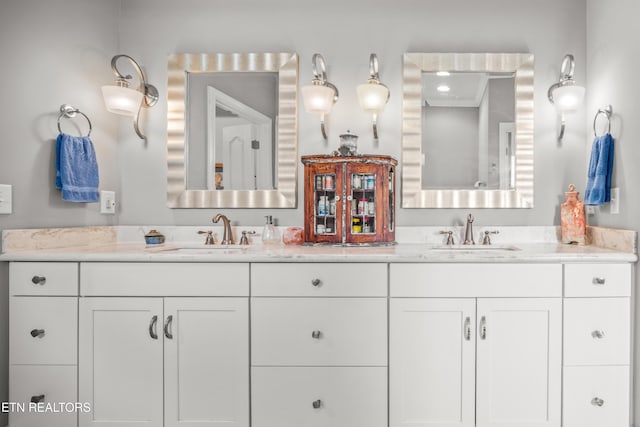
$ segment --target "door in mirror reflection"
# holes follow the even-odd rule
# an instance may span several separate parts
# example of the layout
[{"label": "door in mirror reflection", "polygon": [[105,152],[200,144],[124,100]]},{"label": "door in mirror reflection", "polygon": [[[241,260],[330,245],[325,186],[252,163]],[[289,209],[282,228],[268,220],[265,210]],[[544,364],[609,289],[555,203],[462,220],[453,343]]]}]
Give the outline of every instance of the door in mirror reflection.
[{"label": "door in mirror reflection", "polygon": [[189,109],[187,117],[188,140],[187,159],[187,189],[222,190],[275,190],[274,164],[278,159],[273,143],[277,130],[274,125],[277,121],[278,101],[278,73],[189,73],[188,77],[187,94]]}]

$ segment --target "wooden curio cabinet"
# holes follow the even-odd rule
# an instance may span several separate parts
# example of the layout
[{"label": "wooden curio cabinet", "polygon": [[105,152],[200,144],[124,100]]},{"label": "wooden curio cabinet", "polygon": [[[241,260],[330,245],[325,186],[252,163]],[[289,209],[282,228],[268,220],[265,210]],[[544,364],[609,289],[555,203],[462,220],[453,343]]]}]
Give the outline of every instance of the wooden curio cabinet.
[{"label": "wooden curio cabinet", "polygon": [[367,155],[348,156],[314,155],[301,157],[305,172],[304,206],[305,224],[304,239],[307,244],[325,243],[332,244],[393,244],[395,240],[395,181],[397,160],[389,156]]}]

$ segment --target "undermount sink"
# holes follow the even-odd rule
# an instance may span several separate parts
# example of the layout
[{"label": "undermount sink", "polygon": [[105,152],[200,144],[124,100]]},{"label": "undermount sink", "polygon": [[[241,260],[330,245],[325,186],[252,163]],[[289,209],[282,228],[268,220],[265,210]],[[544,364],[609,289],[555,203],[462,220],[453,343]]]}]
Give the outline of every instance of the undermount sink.
[{"label": "undermount sink", "polygon": [[170,246],[169,247],[159,248],[159,252],[189,253],[200,254],[214,253],[229,252],[239,252],[247,249],[249,247],[245,245],[205,245],[202,244],[198,245]]},{"label": "undermount sink", "polygon": [[522,250],[516,246],[508,245],[442,245],[440,246],[435,246],[431,248],[432,250],[445,251],[517,251]]}]

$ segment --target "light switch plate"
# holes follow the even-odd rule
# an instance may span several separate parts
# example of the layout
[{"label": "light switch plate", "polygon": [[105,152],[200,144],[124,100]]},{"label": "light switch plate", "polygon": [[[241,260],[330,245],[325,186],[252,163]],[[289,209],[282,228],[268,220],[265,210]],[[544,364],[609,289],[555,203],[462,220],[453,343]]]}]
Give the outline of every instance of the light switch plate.
[{"label": "light switch plate", "polygon": [[0,214],[12,214],[12,185],[0,185]]},{"label": "light switch plate", "polygon": [[616,188],[611,188],[610,205],[610,214],[619,214],[620,210],[620,192],[618,187],[614,187]]},{"label": "light switch plate", "polygon": [[115,195],[115,191],[100,191],[100,212],[103,214],[115,214],[116,206]]}]

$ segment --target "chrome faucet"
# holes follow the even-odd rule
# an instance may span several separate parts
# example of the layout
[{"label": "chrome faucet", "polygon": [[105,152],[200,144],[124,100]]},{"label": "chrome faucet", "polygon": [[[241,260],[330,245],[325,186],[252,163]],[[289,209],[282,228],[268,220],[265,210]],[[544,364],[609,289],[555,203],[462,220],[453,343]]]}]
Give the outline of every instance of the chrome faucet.
[{"label": "chrome faucet", "polygon": [[221,214],[216,214],[212,219],[212,223],[218,223],[219,220],[222,219],[224,228],[223,240],[219,244],[224,245],[234,244],[231,226],[229,219],[225,215]]},{"label": "chrome faucet", "polygon": [[475,245],[475,242],[473,238],[473,228],[472,223],[473,225],[474,217],[470,213],[467,218],[466,229],[465,231],[465,235],[463,243],[465,245]]}]

